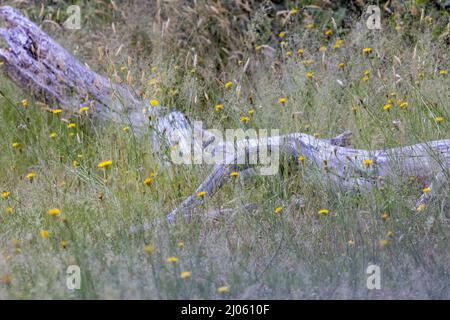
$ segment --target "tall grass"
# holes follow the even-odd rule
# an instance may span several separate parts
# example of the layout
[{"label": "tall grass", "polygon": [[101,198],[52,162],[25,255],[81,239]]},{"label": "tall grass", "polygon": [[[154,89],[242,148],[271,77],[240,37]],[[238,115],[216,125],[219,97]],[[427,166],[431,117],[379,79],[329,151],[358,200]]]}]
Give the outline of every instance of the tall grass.
[{"label": "tall grass", "polygon": [[[190,221],[167,225],[160,220],[192,192],[207,174],[210,167],[166,165],[152,150],[147,136],[136,137],[114,123],[98,124],[87,115],[53,114],[45,111],[46,107],[1,78],[0,163],[0,188],[10,194],[0,201],[0,298],[296,298],[449,298],[449,190],[445,190],[423,212],[410,211],[426,185],[412,176],[388,180],[371,192],[347,192],[335,188],[306,160],[300,171],[282,169],[279,175],[232,181],[200,207]],[[63,31],[46,23],[42,27],[93,68],[116,80],[130,83],[144,99],[157,99],[167,106],[186,112],[191,119],[201,119],[208,128],[277,128],[283,133],[300,132],[327,138],[351,129],[356,148],[385,148],[449,138],[449,75],[439,71],[450,69],[445,27],[440,24],[442,12],[425,10],[423,16],[404,13],[383,19],[383,31],[368,30],[361,21],[333,26],[333,12],[325,10],[319,16],[312,8],[306,17],[299,13],[287,22],[272,9],[254,7],[241,22],[232,20],[232,11],[218,2],[198,1],[198,9],[181,1],[111,3],[101,1],[82,3],[86,13],[83,29],[75,32]],[[66,286],[66,267],[72,264],[81,266],[82,290],[69,291]],[[368,290],[366,269],[371,263],[381,266],[382,290]],[[220,207],[233,209],[231,215],[205,219],[207,213]],[[101,170],[97,166],[102,160],[112,160],[112,166]],[[29,16],[39,17],[40,7],[28,7]],[[49,216],[49,208],[60,208],[60,216]],[[246,125],[239,120],[242,115],[251,117]],[[329,209],[329,215],[318,215],[320,209]],[[258,204],[256,210],[245,209],[248,204]],[[50,236],[42,238],[39,230],[47,230]],[[181,279],[182,271],[190,271],[190,277]],[[31,182],[26,176],[30,172],[37,173]],[[323,34],[329,27],[334,32],[330,37]],[[337,48],[333,48],[339,38],[345,41]],[[227,81],[233,82],[230,90],[223,87]],[[274,214],[275,207],[283,207],[281,214]],[[216,104],[224,104],[223,110],[215,111]],[[363,54],[363,48],[372,48],[371,54]],[[176,257],[178,262],[167,262],[168,257]],[[277,102],[282,96],[287,100],[284,105]],[[152,176],[149,187],[142,182]],[[77,124],[75,128],[67,128],[68,122]],[[315,25],[310,31],[306,26],[314,21]],[[20,101],[28,99],[27,109]],[[391,98],[391,108],[384,110]],[[240,33],[234,29],[242,23]]]}]

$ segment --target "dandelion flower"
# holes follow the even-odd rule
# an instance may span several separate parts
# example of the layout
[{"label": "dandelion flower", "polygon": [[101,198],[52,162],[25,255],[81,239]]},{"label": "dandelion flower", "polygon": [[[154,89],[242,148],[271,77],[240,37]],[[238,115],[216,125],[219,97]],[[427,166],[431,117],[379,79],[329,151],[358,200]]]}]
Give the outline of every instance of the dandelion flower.
[{"label": "dandelion flower", "polygon": [[248,112],[248,113],[251,117],[254,113],[256,111],[254,109],[250,109]]},{"label": "dandelion flower", "polygon": [[315,26],[314,23],[308,23],[306,26],[307,29],[310,30],[314,29]]},{"label": "dandelion flower", "polygon": [[223,104],[216,104],[215,106],[215,110],[218,111],[219,111],[223,110],[224,106]]},{"label": "dandelion flower", "polygon": [[385,248],[388,244],[388,240],[382,239],[384,240],[380,240],[379,243],[379,244],[381,248]]},{"label": "dandelion flower", "polygon": [[144,185],[149,186],[151,185],[153,180],[151,179],[153,178],[148,178],[150,177],[146,178],[145,177],[144,182],[143,180]]},{"label": "dandelion flower", "polygon": [[373,160],[367,159],[363,160],[362,162],[365,167],[369,167],[373,164]]},{"label": "dandelion flower", "polygon": [[29,104],[28,105],[28,100],[27,99],[23,99],[21,102],[21,105],[25,108],[27,108]]},{"label": "dandelion flower", "polygon": [[205,191],[202,191],[198,192],[196,196],[199,198],[203,197],[207,194],[206,193]]},{"label": "dandelion flower", "polygon": [[301,155],[298,157],[298,160],[302,163],[304,163],[305,159],[305,157]]},{"label": "dandelion flower", "polygon": [[287,51],[286,54],[289,58],[292,54],[292,51]]},{"label": "dandelion flower", "polygon": [[329,37],[333,35],[333,30],[331,29],[327,29],[324,31],[324,35],[328,37]]},{"label": "dandelion flower", "polygon": [[60,245],[62,249],[66,249],[68,244],[68,241],[64,240],[61,240],[60,243]]},{"label": "dandelion flower", "polygon": [[422,192],[423,190],[423,193],[429,193],[431,189],[428,187],[424,187],[426,188],[423,188]]},{"label": "dandelion flower", "polygon": [[178,241],[177,243],[177,247],[181,249],[184,248],[184,242],[182,241]]},{"label": "dandelion flower", "polygon": [[3,191],[1,194],[2,198],[6,200],[9,198],[10,194],[11,193],[7,191]]},{"label": "dandelion flower", "polygon": [[61,211],[57,208],[52,208],[48,210],[48,214],[52,216],[55,216],[60,215]]},{"label": "dandelion flower", "polygon": [[388,238],[392,238],[394,236],[394,232],[391,230],[389,230],[386,234],[386,235]]},{"label": "dandelion flower", "polygon": [[353,246],[354,245],[354,241],[352,240],[348,240],[348,242],[347,242],[349,246]]},{"label": "dandelion flower", "polygon": [[426,205],[422,203],[422,205],[421,203],[418,207],[417,205],[416,212],[420,212],[424,210],[425,210],[426,206]]},{"label": "dandelion flower", "polygon": [[52,139],[56,139],[58,135],[56,132],[51,132],[53,133],[50,133],[49,137]]},{"label": "dandelion flower", "polygon": [[238,177],[239,175],[239,173],[237,172],[231,172],[230,175],[232,177]]},{"label": "dandelion flower", "polygon": [[319,52],[325,52],[326,50],[326,46],[323,45],[319,47]]},{"label": "dandelion flower", "polygon": [[314,75],[314,73],[312,72],[308,72],[307,71],[306,76],[308,79],[312,79]]},{"label": "dandelion flower", "polygon": [[388,212],[383,212],[381,215],[381,219],[384,221],[388,220],[390,216]]},{"label": "dandelion flower", "polygon": [[81,107],[79,110],[80,113],[87,113],[87,112],[89,109],[89,107]]},{"label": "dandelion flower", "polygon": [[122,131],[126,133],[130,132],[129,131],[129,127],[127,126],[126,126],[122,128]]},{"label": "dandelion flower", "polygon": [[439,73],[441,75],[447,75],[448,73],[448,71],[446,70],[440,70]]},{"label": "dandelion flower", "polygon": [[279,38],[283,39],[284,37],[285,39],[286,34],[287,33],[283,31],[278,34]]},{"label": "dandelion flower", "polygon": [[104,160],[106,161],[102,161],[98,163],[98,168],[107,168],[112,165],[113,161],[112,163],[112,160]]},{"label": "dandelion flower", "polygon": [[442,123],[444,120],[444,118],[442,117],[436,117],[435,120],[437,123]]},{"label": "dandelion flower", "polygon": [[339,63],[338,65],[339,69],[344,69],[345,67],[345,63]]},{"label": "dandelion flower", "polygon": [[153,245],[149,244],[145,244],[147,245],[144,245],[143,251],[148,254],[152,254],[154,252],[154,248]]},{"label": "dandelion flower", "polygon": [[186,279],[190,277],[191,276],[191,272],[187,271],[184,271],[180,273],[180,278],[182,279]]},{"label": "dandelion flower", "polygon": [[230,89],[232,87],[232,83],[233,82],[229,81],[225,83],[225,87],[226,89]]},{"label": "dandelion flower", "polygon": [[150,99],[150,104],[152,107],[156,107],[159,106],[159,101],[156,99],[152,99],[151,101]]},{"label": "dandelion flower", "polygon": [[363,47],[362,52],[367,55],[368,55],[372,52],[372,48],[368,47],[364,48]]},{"label": "dandelion flower", "polygon": [[222,286],[217,288],[217,292],[223,294],[228,292],[229,291],[229,287],[227,286]]},{"label": "dandelion flower", "polygon": [[76,124],[74,123],[69,123],[67,126],[68,129],[72,129],[76,128]]},{"label": "dandelion flower", "polygon": [[53,109],[51,110],[52,114],[57,115],[61,113],[62,113],[62,109]]},{"label": "dandelion flower", "polygon": [[16,142],[15,142],[11,144],[11,147],[14,149],[16,149],[20,147],[20,143]]},{"label": "dandelion flower", "polygon": [[304,54],[304,50],[302,49],[298,49],[297,51],[297,55],[301,56],[302,55]]},{"label": "dandelion flower", "polygon": [[278,103],[282,104],[283,105],[286,103],[287,99],[288,98],[282,97],[278,99]]},{"label": "dandelion flower", "polygon": [[392,105],[388,103],[384,105],[383,108],[384,111],[389,111],[391,109]]},{"label": "dandelion flower", "polygon": [[277,209],[276,207],[274,211],[276,215],[277,214],[278,214],[282,212],[283,208],[281,207],[277,207]]},{"label": "dandelion flower", "polygon": [[324,209],[322,209],[318,211],[318,214],[323,215],[328,215],[329,211],[330,210]]},{"label": "dandelion flower", "polygon": [[27,178],[30,182],[33,181],[33,180],[36,175],[37,174],[33,172],[29,172],[26,176],[26,180]]},{"label": "dandelion flower", "polygon": [[48,238],[49,236],[49,232],[47,230],[41,229],[39,233],[40,237],[43,238]]},{"label": "dandelion flower", "polygon": [[178,258],[174,256],[171,256],[169,257],[165,260],[169,263],[176,263],[178,260]]},{"label": "dandelion flower", "polygon": [[241,115],[240,120],[242,123],[246,123],[251,119],[247,116],[242,116]]},{"label": "dandelion flower", "polygon": [[5,210],[6,214],[12,214],[13,212],[13,208],[11,207],[7,207]]},{"label": "dandelion flower", "polygon": [[290,9],[289,14],[293,16],[297,14],[299,10],[295,8],[291,8],[293,9]]}]

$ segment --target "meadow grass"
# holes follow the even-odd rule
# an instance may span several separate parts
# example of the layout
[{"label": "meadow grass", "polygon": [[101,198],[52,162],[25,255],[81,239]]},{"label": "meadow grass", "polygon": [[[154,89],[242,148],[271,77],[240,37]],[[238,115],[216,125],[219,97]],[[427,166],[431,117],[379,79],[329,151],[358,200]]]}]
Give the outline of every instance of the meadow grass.
[{"label": "meadow grass", "polygon": [[[411,176],[388,179],[371,191],[345,191],[337,188],[306,160],[299,170],[287,170],[283,163],[279,175],[232,181],[200,206],[189,221],[181,220],[170,226],[163,218],[199,185],[211,168],[205,165],[170,165],[151,149],[149,134],[138,136],[114,123],[99,123],[88,114],[54,114],[45,106],[15,87],[5,78],[1,78],[0,119],[0,190],[6,192],[0,202],[0,298],[137,298],[158,299],[255,298],[268,299],[303,298],[450,298],[449,213],[449,190],[445,190],[421,212],[411,211],[426,185]],[[116,33],[111,32],[110,18],[75,33],[46,30],[93,68],[117,81],[130,82],[144,99],[157,99],[166,106],[183,111],[192,119],[202,120],[207,128],[275,128],[282,133],[303,132],[322,138],[330,138],[346,130],[352,130],[354,147],[365,149],[379,149],[449,138],[449,55],[446,40],[434,34],[436,26],[423,18],[413,17],[413,27],[385,25],[382,31],[370,30],[357,20],[348,30],[333,29],[333,36],[325,36],[326,25],[317,24],[309,31],[304,20],[285,26],[286,35],[275,40],[274,51],[260,47],[264,42],[252,44],[218,73],[193,51],[177,51],[165,42],[160,29],[150,28],[146,36],[152,40],[152,50],[133,50],[132,41],[142,33],[129,21],[115,24]],[[242,38],[261,42],[261,24],[270,19],[264,11],[257,11]],[[72,264],[81,266],[82,290],[67,290],[65,269]],[[382,290],[368,290],[366,269],[371,263],[381,266]],[[233,214],[205,219],[207,213],[218,208],[231,208]],[[138,15],[136,6],[119,8],[130,15]],[[97,47],[103,47],[108,54],[99,59]],[[102,169],[97,164],[112,159],[112,164]],[[61,214],[53,216],[47,213],[52,208],[58,208]],[[245,209],[247,204],[259,204],[255,211]],[[320,209],[328,209],[328,215],[317,214]],[[224,88],[227,81],[232,81],[231,89]],[[216,110],[216,104],[223,104],[223,110]],[[248,124],[239,120],[248,115]],[[26,176],[31,172],[36,174],[31,180]],[[281,213],[274,213],[276,207],[282,207]]]}]

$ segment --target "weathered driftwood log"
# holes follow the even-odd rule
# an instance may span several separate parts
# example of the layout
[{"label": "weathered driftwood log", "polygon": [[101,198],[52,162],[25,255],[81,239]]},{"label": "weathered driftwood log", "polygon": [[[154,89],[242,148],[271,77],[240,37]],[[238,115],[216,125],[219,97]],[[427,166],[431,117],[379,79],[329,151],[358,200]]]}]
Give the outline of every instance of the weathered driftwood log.
[{"label": "weathered driftwood log", "polygon": [[125,85],[114,83],[109,79],[96,73],[76,59],[52,39],[35,24],[9,6],[2,6],[0,10],[0,21],[4,23],[4,28],[0,28],[0,37],[6,42],[6,47],[0,47],[0,59],[3,63],[2,71],[20,87],[30,92],[45,103],[72,112],[77,112],[81,105],[90,107],[90,111],[100,120],[105,121],[109,120],[130,126],[134,132],[141,133],[147,128],[153,129],[153,140],[155,148],[162,142],[166,143],[170,146],[175,145],[182,147],[187,144],[179,143],[179,133],[188,135],[190,131],[190,124],[182,113],[161,107],[150,107],[148,102],[142,101],[136,96],[131,88]]},{"label": "weathered driftwood log", "polygon": [[[448,172],[450,168],[450,140],[444,140],[428,142],[405,147],[382,150],[366,150],[354,149],[346,147],[350,133],[345,133],[345,146],[336,145],[343,139],[320,140],[306,134],[295,133],[284,136],[269,139],[268,143],[272,148],[276,147],[280,154],[295,159],[299,166],[302,160],[310,163],[324,176],[328,177],[332,183],[344,189],[363,189],[370,190],[380,179],[387,178],[399,179],[412,176],[430,184],[430,189],[442,189],[443,185],[448,184]],[[167,215],[168,222],[172,222],[179,212],[188,217],[194,208],[208,196],[214,195],[229,177],[231,172],[236,169],[236,160],[239,154],[230,154],[224,164],[216,166],[195,192],[183,201],[181,205]],[[245,152],[249,154],[259,152],[260,145],[256,139],[248,142]],[[415,208],[420,210],[420,206],[425,204],[434,196],[431,191],[421,197]],[[448,198],[448,187],[446,191]]]},{"label": "weathered driftwood log", "polygon": [[[33,23],[9,6],[2,6],[0,10],[0,21],[4,22],[0,30],[0,36],[6,45],[0,47],[1,70],[7,75],[21,88],[29,91],[47,104],[76,113],[81,104],[89,107],[94,116],[103,121],[112,121],[129,125],[136,134],[144,134],[149,127],[152,131],[153,148],[161,148],[161,143],[169,146],[178,146],[181,154],[190,154],[192,141],[203,141],[201,148],[208,146],[219,151],[224,147],[219,143],[214,144],[214,137],[201,130],[202,138],[195,137],[190,124],[182,113],[161,107],[151,108],[146,102],[139,99],[130,87],[113,82],[109,79],[96,73],[78,61]],[[322,174],[329,177],[335,184],[347,188],[370,188],[379,177],[419,176],[426,181],[434,180],[430,189],[438,190],[445,186],[448,194],[448,172],[450,165],[450,140],[434,141],[401,148],[369,151],[348,148],[349,132],[330,140],[320,140],[305,134],[295,133],[280,137],[271,138],[268,143],[273,150],[298,161],[300,155],[320,169]],[[236,170],[235,163],[240,154],[227,154],[225,164],[216,166],[199,188],[176,209],[167,216],[171,222],[180,211],[187,215],[201,199],[196,196],[196,192],[205,191],[208,197],[217,191],[229,175],[231,170]],[[258,152],[258,141],[246,141],[245,153]],[[433,192],[422,196],[417,205],[422,206],[429,201]],[[257,172],[250,168],[245,173],[251,175]],[[240,169],[250,167],[244,165]]]}]

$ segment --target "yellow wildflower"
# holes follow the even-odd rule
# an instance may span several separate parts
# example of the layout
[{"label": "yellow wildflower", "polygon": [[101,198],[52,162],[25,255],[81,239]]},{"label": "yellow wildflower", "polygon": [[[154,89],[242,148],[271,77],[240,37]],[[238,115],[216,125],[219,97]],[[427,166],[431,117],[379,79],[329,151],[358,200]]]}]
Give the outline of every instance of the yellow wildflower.
[{"label": "yellow wildflower", "polygon": [[68,244],[68,241],[64,240],[61,240],[60,243],[60,245],[62,249],[66,249]]},{"label": "yellow wildflower", "polygon": [[431,189],[428,187],[424,187],[426,188],[423,188],[422,192],[423,190],[423,193],[429,193]]},{"label": "yellow wildflower", "polygon": [[444,120],[444,118],[442,117],[436,117],[435,120],[437,123],[442,123]]},{"label": "yellow wildflower", "polygon": [[380,240],[379,243],[379,244],[381,248],[385,248],[388,244],[388,240],[382,239],[384,240]]},{"label": "yellow wildflower", "polygon": [[285,104],[287,100],[285,97],[282,97],[278,99],[278,103],[283,104]]},{"label": "yellow wildflower", "polygon": [[5,210],[6,214],[12,214],[13,212],[13,208],[11,207],[7,207]]},{"label": "yellow wildflower", "polygon": [[153,107],[157,107],[159,105],[159,101],[155,99],[151,99],[153,100],[150,100],[150,105]]},{"label": "yellow wildflower", "polygon": [[191,272],[187,271],[184,271],[180,273],[180,278],[182,279],[186,279],[190,277],[191,276]]},{"label": "yellow wildflower", "polygon": [[285,39],[286,34],[287,33],[283,31],[278,34],[279,38],[283,39],[284,37]]},{"label": "yellow wildflower", "polygon": [[53,132],[51,133],[50,133],[49,137],[52,139],[56,139],[58,135],[57,133]]},{"label": "yellow wildflower", "polygon": [[240,119],[241,122],[246,123],[251,119],[247,116],[241,116]]},{"label": "yellow wildflower", "polygon": [[26,176],[26,177],[29,181],[33,181],[33,180],[36,175],[34,172],[29,172]]},{"label": "yellow wildflower", "polygon": [[98,163],[98,168],[106,168],[112,165],[113,161],[112,163],[112,160],[104,160],[106,161],[102,161]]},{"label": "yellow wildflower", "polygon": [[276,215],[277,214],[278,214],[282,212],[283,208],[281,207],[277,207],[277,209],[276,207],[274,211]]},{"label": "yellow wildflower", "polygon": [[143,182],[145,184],[143,185],[150,186],[152,183],[152,178],[148,178],[150,177],[146,178],[145,178]]},{"label": "yellow wildflower", "polygon": [[129,127],[127,126],[126,126],[122,128],[122,131],[126,133],[130,132],[129,131]]},{"label": "yellow wildflower", "polygon": [[10,194],[11,193],[7,191],[3,191],[1,194],[2,198],[5,199],[5,200],[9,198]]},{"label": "yellow wildflower", "polygon": [[332,29],[328,29],[324,31],[324,35],[328,37],[332,36],[333,35],[333,31]]},{"label": "yellow wildflower", "polygon": [[206,194],[206,192],[205,191],[201,191],[199,192],[198,192],[196,196],[200,198],[200,197],[204,197]]},{"label": "yellow wildflower", "polygon": [[363,160],[362,162],[365,167],[369,167],[373,164],[373,160],[367,159]]},{"label": "yellow wildflower", "polygon": [[89,107],[81,107],[79,110],[80,113],[87,113],[87,112],[89,109]]},{"label": "yellow wildflower", "polygon": [[384,105],[383,108],[384,111],[389,111],[392,106],[392,105],[388,103]]},{"label": "yellow wildflower", "polygon": [[317,212],[321,215],[328,215],[329,211],[330,210],[324,209],[322,209]]},{"label": "yellow wildflower", "polygon": [[345,64],[343,63],[339,63],[338,65],[339,69],[344,69],[345,68]]},{"label": "yellow wildflower", "polygon": [[154,248],[153,245],[149,244],[145,244],[147,245],[144,245],[143,251],[148,254],[152,254],[154,252]]},{"label": "yellow wildflower", "polygon": [[223,294],[228,292],[229,291],[229,287],[227,286],[222,286],[217,288],[218,293],[219,293]]},{"label": "yellow wildflower", "polygon": [[57,115],[61,113],[62,111],[62,109],[52,109],[51,112],[55,115]]},{"label": "yellow wildflower", "polygon": [[48,238],[49,236],[49,232],[47,230],[41,229],[39,233],[40,237],[43,238]]},{"label": "yellow wildflower", "polygon": [[218,111],[223,110],[224,106],[223,104],[216,104],[215,106],[215,110]]},{"label": "yellow wildflower", "polygon": [[48,214],[52,216],[55,216],[60,215],[61,211],[57,208],[52,208],[48,210]]},{"label": "yellow wildflower", "polygon": [[172,263],[176,263],[178,260],[178,258],[173,256],[169,257],[166,259],[167,262]]},{"label": "yellow wildflower", "polygon": [[225,87],[226,89],[230,89],[232,87],[232,83],[233,82],[229,81],[225,83]]},{"label": "yellow wildflower", "polygon": [[297,55],[301,56],[302,55],[304,54],[304,50],[302,49],[298,49],[297,51]]},{"label": "yellow wildflower", "polygon": [[24,99],[21,101],[21,105],[25,108],[29,107],[28,106],[28,100],[26,99]]},{"label": "yellow wildflower", "polygon": [[447,75],[448,73],[448,71],[446,70],[440,70],[439,73],[441,75]]},{"label": "yellow wildflower", "polygon": [[309,71],[309,72],[306,73],[306,77],[309,79],[312,79],[314,75],[314,73]]},{"label": "yellow wildflower", "polygon": [[68,129],[72,129],[76,128],[76,124],[74,123],[69,123],[67,126]]},{"label": "yellow wildflower", "polygon": [[368,47],[364,48],[363,47],[362,52],[367,55],[368,55],[372,52],[372,48]]},{"label": "yellow wildflower", "polygon": [[383,212],[381,215],[381,219],[384,221],[388,220],[390,216],[388,212]]},{"label": "yellow wildflower", "polygon": [[239,173],[237,172],[231,172],[230,175],[232,177],[238,177],[239,175]]}]

